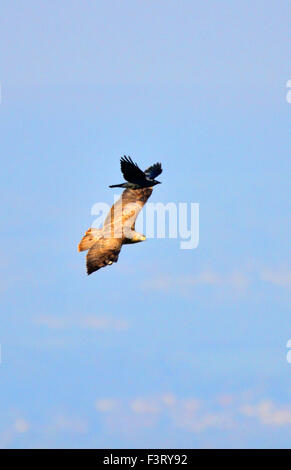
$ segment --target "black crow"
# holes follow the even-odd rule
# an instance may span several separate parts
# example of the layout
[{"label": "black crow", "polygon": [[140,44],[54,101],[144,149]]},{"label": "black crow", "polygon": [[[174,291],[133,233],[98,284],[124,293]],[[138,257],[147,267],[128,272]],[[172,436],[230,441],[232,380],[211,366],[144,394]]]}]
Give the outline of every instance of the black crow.
[{"label": "black crow", "polygon": [[161,163],[156,163],[148,168],[143,172],[136,163],[134,163],[130,157],[125,156],[120,159],[121,168],[124,178],[127,182],[125,183],[114,185],[108,186],[111,188],[117,187],[131,189],[137,189],[151,187],[161,183],[154,178],[162,173]]}]

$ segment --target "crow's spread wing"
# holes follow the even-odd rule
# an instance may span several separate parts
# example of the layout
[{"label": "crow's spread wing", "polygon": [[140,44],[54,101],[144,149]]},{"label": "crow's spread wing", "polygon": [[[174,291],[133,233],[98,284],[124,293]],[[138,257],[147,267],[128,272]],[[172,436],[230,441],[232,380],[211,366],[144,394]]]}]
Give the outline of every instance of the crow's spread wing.
[{"label": "crow's spread wing", "polygon": [[155,178],[162,173],[162,170],[161,163],[155,163],[155,164],[146,169],[144,173],[145,173],[146,177],[150,179],[154,179]]},{"label": "crow's spread wing", "polygon": [[121,170],[123,174],[125,180],[132,183],[137,183],[144,180],[145,178],[144,172],[140,169],[136,163],[134,163],[130,157],[125,156],[121,158],[120,162],[121,166]]}]

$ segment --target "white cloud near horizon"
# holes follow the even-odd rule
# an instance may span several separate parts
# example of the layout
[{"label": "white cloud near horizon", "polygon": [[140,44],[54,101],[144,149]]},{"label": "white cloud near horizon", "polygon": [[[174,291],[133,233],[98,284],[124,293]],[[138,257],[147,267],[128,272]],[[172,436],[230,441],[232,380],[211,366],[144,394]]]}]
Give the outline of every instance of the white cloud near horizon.
[{"label": "white cloud near horizon", "polygon": [[254,417],[258,419],[261,423],[265,425],[280,426],[291,425],[291,405],[281,407],[277,407],[271,400],[264,400],[255,405],[246,404],[241,407],[241,411],[243,415],[250,417]]},{"label": "white cloud near horizon", "polygon": [[182,294],[186,294],[196,287],[203,286],[226,288],[238,293],[242,293],[246,291],[251,284],[258,280],[278,286],[286,288],[291,288],[291,270],[282,269],[280,270],[265,269],[261,270],[248,269],[245,271],[234,270],[233,272],[226,274],[217,273],[212,270],[206,270],[194,275],[179,275],[171,276],[165,273],[160,274],[144,281],[141,285],[141,289],[150,289],[156,291],[166,292],[173,291]]},{"label": "white cloud near horizon", "polygon": [[108,398],[98,399],[95,404],[96,411],[110,415],[110,428],[114,429],[114,415],[116,419],[115,427],[118,428],[120,416],[130,426],[131,419],[136,426],[138,418],[139,427],[147,427],[152,425],[165,416],[169,418],[173,425],[191,432],[198,433],[206,430],[210,428],[223,429],[232,425],[231,414],[223,410],[213,411],[209,411],[205,409],[205,404],[195,398],[180,399],[171,393],[166,393],[160,396],[140,397],[134,398],[124,403],[119,403],[115,400]]},{"label": "white cloud near horizon", "polygon": [[20,433],[24,433],[28,431],[30,427],[28,421],[22,418],[17,418],[14,424],[14,428],[16,432]]},{"label": "white cloud near horizon", "polygon": [[130,406],[134,413],[141,414],[145,413],[146,414],[155,414],[160,412],[160,408],[159,405],[156,400],[151,400],[147,399],[137,398],[131,402]]},{"label": "white cloud near horizon", "polygon": [[266,269],[261,272],[261,280],[281,287],[291,288],[291,269],[290,271],[286,270],[274,270]]},{"label": "white cloud near horizon", "polygon": [[162,274],[151,279],[145,280],[141,287],[144,289],[150,289],[158,291],[168,291],[172,290],[179,291],[182,293],[186,293],[194,287],[199,285],[218,286],[224,286],[237,291],[243,291],[248,287],[250,280],[246,274],[236,271],[228,275],[222,275],[209,270],[193,275],[169,276],[165,274]]},{"label": "white cloud near horizon", "polygon": [[0,448],[5,448],[9,447],[14,440],[18,435],[19,434],[24,434],[29,431],[29,430],[31,426],[29,422],[25,419],[22,417],[17,417],[11,425],[4,430],[0,435]]},{"label": "white cloud near horizon", "polygon": [[250,419],[255,417],[261,425],[274,426],[282,426],[291,425],[291,404],[282,406],[275,405],[271,400],[263,399],[257,404],[244,403],[242,397],[235,400],[233,396],[229,395],[220,396],[215,400],[200,400],[194,397],[190,398],[180,398],[171,393],[167,393],[158,396],[140,397],[136,397],[121,403],[111,398],[104,398],[96,401],[95,406],[97,411],[110,415],[110,425],[111,429],[118,430],[118,421],[120,416],[126,416],[126,422],[130,423],[131,418],[135,423],[140,416],[139,427],[150,426],[157,422],[157,420],[167,417],[175,427],[181,428],[187,431],[195,433],[200,433],[210,429],[223,430],[235,428],[238,425],[240,416]]},{"label": "white cloud near horizon", "polygon": [[74,417],[63,415],[59,415],[54,418],[54,421],[53,426],[56,431],[67,432],[80,433],[82,434],[87,432],[87,430],[88,426],[86,421],[78,417]]}]

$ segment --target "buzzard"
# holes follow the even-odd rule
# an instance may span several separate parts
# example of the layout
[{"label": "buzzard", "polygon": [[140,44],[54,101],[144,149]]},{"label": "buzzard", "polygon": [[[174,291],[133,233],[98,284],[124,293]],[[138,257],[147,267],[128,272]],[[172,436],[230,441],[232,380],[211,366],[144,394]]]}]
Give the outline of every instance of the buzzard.
[{"label": "buzzard", "polygon": [[[127,173],[129,166],[125,165],[127,169],[123,172],[125,177],[136,189],[121,185],[115,185],[119,187],[126,187],[118,201],[112,207],[104,222],[103,227],[99,229],[93,228],[89,228],[80,242],[78,246],[78,251],[82,251],[89,250],[86,257],[87,265],[87,274],[89,275],[103,267],[110,265],[117,261],[122,245],[135,243],[144,241],[147,237],[135,231],[135,222],[138,215],[144,205],[152,194],[153,188],[148,186],[149,176],[156,177],[152,174],[162,173],[161,164],[155,164],[144,172],[144,179],[136,179],[133,172],[129,174]],[[141,172],[137,166],[131,161],[125,160],[135,167]],[[143,184],[148,185],[143,188]],[[155,183],[154,184],[152,179],[152,187]],[[125,161],[121,158],[121,162]]]}]

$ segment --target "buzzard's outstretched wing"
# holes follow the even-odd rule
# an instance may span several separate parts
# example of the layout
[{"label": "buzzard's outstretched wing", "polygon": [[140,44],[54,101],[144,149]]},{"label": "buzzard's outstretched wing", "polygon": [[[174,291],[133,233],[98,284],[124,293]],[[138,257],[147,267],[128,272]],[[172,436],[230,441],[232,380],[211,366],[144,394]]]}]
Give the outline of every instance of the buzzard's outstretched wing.
[{"label": "buzzard's outstretched wing", "polygon": [[132,183],[137,183],[144,180],[145,176],[144,172],[140,169],[136,163],[134,163],[130,157],[125,156],[121,158],[120,162],[121,166],[121,170],[123,174],[125,180]]},{"label": "buzzard's outstretched wing", "polygon": [[146,169],[144,173],[145,173],[146,177],[150,179],[154,179],[163,172],[162,171],[161,163],[155,163],[155,164]]},{"label": "buzzard's outstretched wing", "polygon": [[103,229],[89,229],[81,241],[78,247],[79,251],[81,251],[89,249],[87,256],[87,273],[89,274],[107,265],[117,262],[120,251],[123,244],[141,241],[145,239],[142,235],[134,231],[134,227],[137,216],[152,193],[152,188],[142,188],[137,190],[127,189],[124,191],[119,199],[112,207],[104,222]]},{"label": "buzzard's outstretched wing", "polygon": [[78,246],[78,250],[79,252],[88,250],[91,246],[92,246],[99,240],[102,235],[102,229],[90,228],[85,232],[84,236],[81,240]]},{"label": "buzzard's outstretched wing", "polygon": [[110,236],[121,237],[126,237],[127,235],[125,232],[134,228],[135,222],[138,215],[152,193],[152,188],[143,188],[139,189],[126,189],[122,194],[118,201],[113,205],[110,212],[104,222],[103,231],[108,234],[110,232]]},{"label": "buzzard's outstretched wing", "polygon": [[122,240],[114,238],[105,238],[103,237],[95,243],[89,250],[86,257],[87,265],[87,271],[88,275],[97,270],[105,266],[112,264],[113,262],[117,262],[118,258],[121,248],[122,244]]}]

